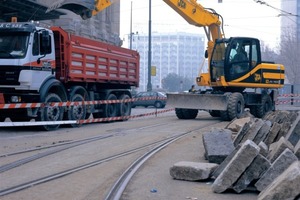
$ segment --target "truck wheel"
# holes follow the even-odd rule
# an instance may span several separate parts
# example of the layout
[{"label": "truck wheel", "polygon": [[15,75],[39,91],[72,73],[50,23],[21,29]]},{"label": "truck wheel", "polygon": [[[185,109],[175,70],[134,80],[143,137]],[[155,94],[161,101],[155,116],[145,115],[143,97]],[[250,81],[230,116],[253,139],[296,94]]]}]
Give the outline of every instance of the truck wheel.
[{"label": "truck wheel", "polygon": [[[86,115],[86,106],[82,104],[83,105],[76,105],[70,106],[67,114],[68,116],[68,120],[80,120],[85,119]],[[84,97],[83,96],[79,94],[74,94],[70,99],[71,102],[82,102],[84,101]],[[69,124],[73,127],[77,127],[81,126],[81,124]]]},{"label": "truck wheel", "polygon": [[235,92],[236,93],[232,93],[229,97],[229,100],[227,109],[229,120],[231,120],[235,118],[239,118],[243,113],[245,108],[243,95],[241,93]]},{"label": "truck wheel", "polygon": [[[125,102],[121,102],[119,105],[119,116],[130,116],[131,112],[131,102],[129,102],[130,98],[128,95],[124,94],[120,96],[119,100],[123,101],[127,101]],[[128,118],[124,118],[121,120],[128,120]]]},{"label": "truck wheel", "polygon": [[[111,103],[109,104],[105,104],[104,107],[104,117],[113,117],[117,116],[117,104],[115,103]],[[117,98],[114,94],[110,94],[107,98],[107,100],[117,100]]]},{"label": "truck wheel", "polygon": [[272,101],[270,96],[266,94],[262,96],[262,105],[256,106],[255,105],[256,111],[256,116],[257,118],[261,118],[265,116],[266,113],[272,110]]},{"label": "truck wheel", "polygon": [[[54,105],[46,105],[45,107],[41,108],[39,115],[39,120],[42,121],[61,121],[63,118],[64,111],[63,107],[61,107]],[[50,93],[46,96],[44,104],[45,103],[56,102],[62,102],[61,98],[56,94],[52,93]],[[42,126],[43,129],[49,131],[58,129],[60,125],[58,124],[54,125],[46,125]]]}]

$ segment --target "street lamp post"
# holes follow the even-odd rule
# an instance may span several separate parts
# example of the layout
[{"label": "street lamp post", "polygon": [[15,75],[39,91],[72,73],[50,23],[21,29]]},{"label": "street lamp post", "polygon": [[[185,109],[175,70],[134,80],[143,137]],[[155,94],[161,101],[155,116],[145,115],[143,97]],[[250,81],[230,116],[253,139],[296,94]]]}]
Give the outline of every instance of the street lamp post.
[{"label": "street lamp post", "polygon": [[151,0],[149,0],[149,26],[148,47],[148,76],[147,91],[152,91],[151,76]]}]

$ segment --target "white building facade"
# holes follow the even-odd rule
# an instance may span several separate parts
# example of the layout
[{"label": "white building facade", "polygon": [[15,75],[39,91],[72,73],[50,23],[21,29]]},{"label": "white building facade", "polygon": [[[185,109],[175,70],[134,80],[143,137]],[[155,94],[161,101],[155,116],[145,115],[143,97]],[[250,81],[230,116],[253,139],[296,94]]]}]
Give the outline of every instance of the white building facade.
[{"label": "white building facade", "polygon": [[[166,77],[170,73],[175,73],[182,77],[189,78],[194,81],[198,74],[204,60],[205,43],[205,39],[204,35],[179,32],[177,33],[152,33],[152,37],[151,44],[152,44],[151,53],[152,57],[151,62],[151,66],[154,66],[156,69],[156,75],[151,77],[152,89],[162,88],[162,79]],[[137,50],[140,54],[140,87],[137,89],[140,91],[146,91],[148,82],[148,35],[139,34],[137,35],[133,35],[132,40],[132,49]]]}]

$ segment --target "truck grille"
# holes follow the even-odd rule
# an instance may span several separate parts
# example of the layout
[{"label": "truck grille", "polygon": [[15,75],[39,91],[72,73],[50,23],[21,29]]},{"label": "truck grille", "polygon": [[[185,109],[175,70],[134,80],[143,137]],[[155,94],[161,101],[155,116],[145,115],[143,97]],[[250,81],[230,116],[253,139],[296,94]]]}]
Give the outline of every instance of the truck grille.
[{"label": "truck grille", "polygon": [[20,76],[21,67],[13,66],[0,66],[0,85],[20,85],[20,83],[18,82],[19,74]]}]

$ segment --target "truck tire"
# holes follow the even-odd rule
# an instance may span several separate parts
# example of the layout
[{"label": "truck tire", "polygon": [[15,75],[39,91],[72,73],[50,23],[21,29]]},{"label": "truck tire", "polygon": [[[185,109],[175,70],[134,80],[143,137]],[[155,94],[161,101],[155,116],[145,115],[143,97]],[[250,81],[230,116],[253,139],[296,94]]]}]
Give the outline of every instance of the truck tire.
[{"label": "truck tire", "polygon": [[[68,120],[82,120],[86,118],[86,105],[82,104],[81,105],[77,104],[77,105],[70,106],[68,110],[67,115]],[[74,95],[70,97],[70,101],[73,102],[84,102],[84,97],[80,94],[74,94]],[[74,127],[78,127],[82,125],[82,124],[77,123],[75,124],[70,124],[70,126]]]},{"label": "truck tire", "polygon": [[[64,111],[63,107],[48,105],[42,108],[41,109],[39,115],[39,120],[42,121],[61,121],[63,118]],[[61,98],[56,94],[54,93],[49,93],[46,97],[44,103],[57,102],[62,102]],[[43,129],[49,131],[58,129],[60,125],[58,124],[54,125],[46,125],[42,126]]]},{"label": "truck tire", "polygon": [[227,108],[228,116],[229,120],[231,120],[235,118],[238,118],[243,114],[245,106],[243,95],[241,93],[236,92],[234,93],[230,94]]},{"label": "truck tire", "polygon": [[[121,102],[119,105],[119,116],[123,117],[123,116],[127,117],[125,116],[130,116],[131,114],[131,102],[129,102],[130,98],[129,95],[125,94],[122,94],[119,98],[119,100],[123,101],[127,101],[125,102]],[[128,118],[122,118],[123,121],[128,120]]]},{"label": "truck tire", "polygon": [[264,117],[266,113],[272,110],[272,101],[270,96],[266,94],[262,96],[262,105],[256,106],[255,107],[255,112],[256,110],[255,115],[256,113],[255,117],[260,118]]},{"label": "truck tire", "polygon": [[[117,104],[115,103],[108,103],[110,104],[105,104],[104,107],[103,113],[103,117],[116,117],[117,115]],[[107,100],[117,100],[117,99],[116,95],[112,94],[109,94],[107,98]]]},{"label": "truck tire", "polygon": [[175,112],[177,117],[179,118],[177,119],[194,119],[196,118],[198,114],[198,110],[196,109],[187,109],[179,108],[175,108]]}]

